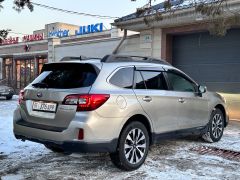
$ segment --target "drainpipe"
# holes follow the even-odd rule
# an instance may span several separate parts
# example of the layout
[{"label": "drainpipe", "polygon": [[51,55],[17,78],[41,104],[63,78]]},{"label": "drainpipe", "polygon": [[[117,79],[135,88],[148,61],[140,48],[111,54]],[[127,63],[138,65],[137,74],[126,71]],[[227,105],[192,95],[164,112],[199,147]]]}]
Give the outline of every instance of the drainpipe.
[{"label": "drainpipe", "polygon": [[121,40],[118,45],[114,50],[112,53],[113,54],[117,54],[118,51],[120,47],[123,43],[127,36],[127,29],[124,29],[124,34]]}]

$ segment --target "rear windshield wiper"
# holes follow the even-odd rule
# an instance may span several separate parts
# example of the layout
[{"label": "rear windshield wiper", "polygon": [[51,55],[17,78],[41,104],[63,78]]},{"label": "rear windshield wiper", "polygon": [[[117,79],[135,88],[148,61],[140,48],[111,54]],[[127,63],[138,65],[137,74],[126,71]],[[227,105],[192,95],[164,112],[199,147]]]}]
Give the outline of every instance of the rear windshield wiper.
[{"label": "rear windshield wiper", "polygon": [[48,88],[48,84],[41,82],[37,83],[32,84],[33,87],[40,88]]}]

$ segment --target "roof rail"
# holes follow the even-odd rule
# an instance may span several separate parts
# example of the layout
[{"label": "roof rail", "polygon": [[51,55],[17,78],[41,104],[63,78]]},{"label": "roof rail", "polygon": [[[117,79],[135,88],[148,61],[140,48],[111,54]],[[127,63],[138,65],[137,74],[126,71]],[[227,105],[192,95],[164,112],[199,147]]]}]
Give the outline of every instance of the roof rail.
[{"label": "roof rail", "polygon": [[102,62],[108,63],[115,62],[138,62],[153,63],[167,65],[171,65],[171,64],[163,60],[157,59],[151,57],[137,56],[120,55],[114,55],[110,54],[112,55],[107,55],[102,58],[101,61]]},{"label": "roof rail", "polygon": [[101,58],[92,57],[88,57],[80,55],[80,56],[77,57],[69,56],[63,58],[59,61],[69,61],[80,60],[78,61],[89,60],[96,59],[101,60]]}]

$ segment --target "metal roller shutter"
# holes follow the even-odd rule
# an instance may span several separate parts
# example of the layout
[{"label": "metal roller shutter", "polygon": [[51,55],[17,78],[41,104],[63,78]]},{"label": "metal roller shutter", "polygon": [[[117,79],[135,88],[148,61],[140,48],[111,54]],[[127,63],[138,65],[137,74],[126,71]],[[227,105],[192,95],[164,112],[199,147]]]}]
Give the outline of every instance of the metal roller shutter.
[{"label": "metal roller shutter", "polygon": [[229,93],[240,93],[240,29],[230,29],[225,37],[220,37],[209,35],[209,32],[180,35],[173,36],[173,65],[178,68],[182,70],[189,75],[199,83],[207,86],[209,90],[213,91]]}]

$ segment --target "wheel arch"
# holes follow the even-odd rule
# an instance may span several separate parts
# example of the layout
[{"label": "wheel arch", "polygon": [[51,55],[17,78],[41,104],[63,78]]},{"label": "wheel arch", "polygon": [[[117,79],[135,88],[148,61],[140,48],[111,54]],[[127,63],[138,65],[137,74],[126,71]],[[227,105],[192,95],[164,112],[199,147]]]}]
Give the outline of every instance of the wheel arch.
[{"label": "wheel arch", "polygon": [[129,118],[128,119],[123,126],[120,132],[119,137],[120,137],[124,128],[130,123],[134,121],[137,121],[142,123],[146,128],[148,132],[149,136],[150,146],[153,142],[152,129],[152,128],[151,124],[149,120],[145,115],[141,114],[138,114],[134,115]]},{"label": "wheel arch", "polygon": [[224,106],[220,104],[217,104],[215,107],[215,109],[217,109],[221,110],[222,114],[223,112],[224,120],[224,127],[228,126],[227,125],[227,116],[226,111]]}]

